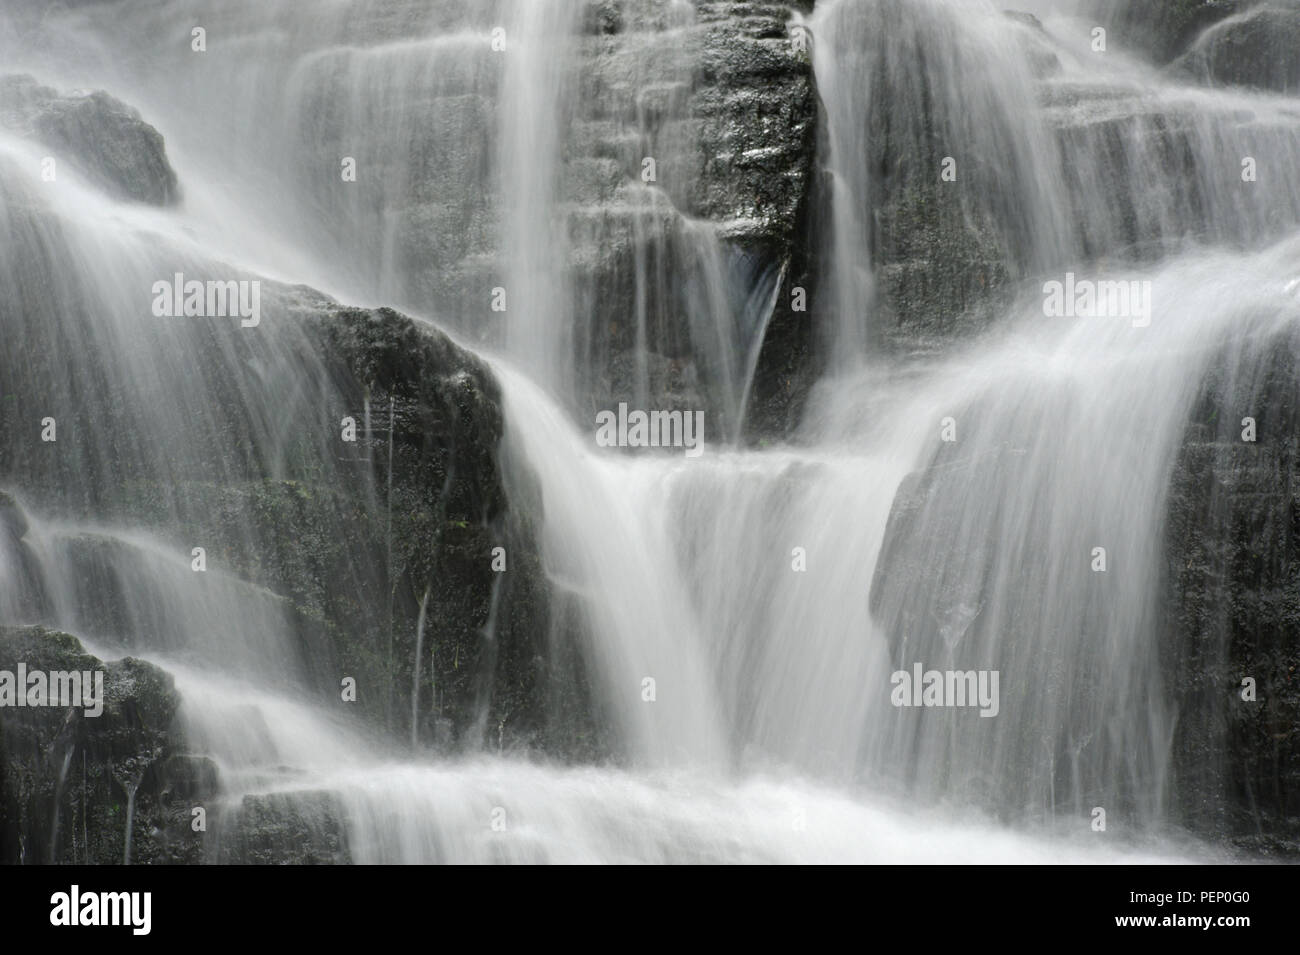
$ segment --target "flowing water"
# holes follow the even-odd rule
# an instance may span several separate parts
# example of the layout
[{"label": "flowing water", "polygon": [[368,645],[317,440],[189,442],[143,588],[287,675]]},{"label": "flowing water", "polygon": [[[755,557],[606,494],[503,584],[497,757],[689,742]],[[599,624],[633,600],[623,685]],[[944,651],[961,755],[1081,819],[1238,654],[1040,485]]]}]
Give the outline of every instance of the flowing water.
[{"label": "flowing water", "polygon": [[[1300,103],[1280,97],[1184,87],[1123,54],[1091,60],[1076,4],[1039,1],[1043,36],[975,0],[822,0],[810,17],[829,182],[826,245],[834,356],[792,441],[758,451],[734,444],[779,277],[743,260],[714,224],[674,217],[672,189],[641,182],[619,187],[617,229],[564,190],[565,140],[583,103],[577,0],[240,0],[224,4],[127,2],[45,10],[3,4],[0,63],[60,89],[102,88],[135,106],[164,134],[183,200],[163,211],[114,201],[68,171],[55,191],[38,180],[41,149],[16,133],[0,133],[0,314],[7,346],[49,369],[48,403],[95,393],[105,419],[74,423],[76,457],[51,466],[75,495],[29,508],[40,579],[23,582],[1,548],[0,619],[43,619],[82,636],[93,653],[151,658],[175,675],[192,747],[215,758],[230,807],[248,793],[326,791],[338,799],[355,861],[1096,861],[1198,857],[1209,851],[1168,829],[1170,739],[1177,717],[1163,686],[1155,635],[1163,502],[1201,375],[1225,351],[1244,369],[1300,318]],[[100,524],[96,506],[132,481],[167,488],[155,506],[177,523],[213,515],[185,487],[291,474],[297,459],[334,460],[293,421],[339,400],[306,335],[290,327],[250,339],[139,322],[142,290],[175,272],[301,282],[355,304],[394,304],[489,355],[504,390],[511,481],[537,481],[543,504],[542,553],[555,594],[582,622],[595,691],[629,759],[620,767],[563,765],[520,755],[423,756],[413,716],[409,743],[385,745],[308,703],[305,689],[329,678],[329,662],[293,643],[284,600],[231,576],[190,573],[189,556],[135,528]],[[941,358],[898,361],[879,350],[873,211],[897,183],[876,162],[884,137],[957,157],[967,215],[990,229],[1022,291],[990,334]],[[652,400],[648,359],[666,298],[682,310],[716,415],[701,457],[627,455],[594,446],[588,413],[601,320],[564,265],[627,228],[634,248],[634,405]],[[899,710],[890,704],[890,673],[913,666],[1000,671],[1000,712]],[[1041,281],[1079,273],[1151,283],[1147,320],[1044,318]],[[1101,804],[1132,820],[1128,835],[1100,841],[1088,828],[1088,810]],[[316,479],[351,487],[383,518],[369,475],[338,464]],[[691,3],[644,3],[661,11],[665,36],[691,24]],[[1242,189],[1240,156],[1267,156],[1269,179]],[[1060,72],[1037,79],[1027,49],[1050,43]],[[422,645],[437,633],[422,607],[413,692],[419,706]],[[353,190],[333,189],[343,155],[364,171]],[[670,233],[691,266],[674,272],[658,257]],[[237,435],[214,408],[234,400],[247,410]],[[1171,158],[1153,131],[1173,123],[1183,151]],[[494,318],[487,293],[499,283],[513,307]],[[659,83],[687,81],[691,65],[670,60]],[[209,52],[191,53],[190,29],[207,28]],[[96,601],[106,579],[123,598],[110,608]],[[1092,574],[1096,546],[1106,548],[1109,572]]]}]

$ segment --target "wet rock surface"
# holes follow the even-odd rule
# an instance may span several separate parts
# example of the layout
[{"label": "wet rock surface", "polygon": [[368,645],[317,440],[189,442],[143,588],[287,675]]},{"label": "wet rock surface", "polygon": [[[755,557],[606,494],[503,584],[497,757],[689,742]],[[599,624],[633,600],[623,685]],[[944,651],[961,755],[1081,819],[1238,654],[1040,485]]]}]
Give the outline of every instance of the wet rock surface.
[{"label": "wet rock surface", "polygon": [[1266,3],[1220,23],[1202,34],[1191,48],[1174,64],[1173,69],[1209,85],[1236,86],[1292,95],[1300,91],[1300,6]]},{"label": "wet rock surface", "polygon": [[239,805],[222,818],[222,828],[215,842],[216,861],[224,865],[330,865],[351,863],[341,805],[333,794],[320,792],[276,793],[244,796]]},{"label": "wet rock surface", "polygon": [[131,107],[103,91],[64,93],[40,84],[28,75],[0,76],[0,125],[26,135],[52,150],[55,161],[63,161],[114,196],[158,206],[172,205],[180,198],[177,177],[168,160],[162,135]]},{"label": "wet rock surface", "polygon": [[1186,51],[1206,29],[1227,18],[1251,8],[1259,0],[1118,0],[1097,0],[1095,12],[1123,46],[1143,51],[1157,64],[1168,63]]},{"label": "wet rock surface", "polygon": [[16,673],[21,662],[30,671],[103,672],[103,713],[93,717],[85,706],[0,706],[0,861],[11,864],[121,864],[127,857],[127,832],[131,832],[130,862],[144,864],[200,862],[203,836],[191,830],[192,807],[210,804],[217,792],[216,770],[206,759],[189,754],[175,723],[180,702],[171,678],[158,667],[132,657],[106,663],[87,653],[75,636],[38,627],[0,627],[0,671]]},{"label": "wet rock surface", "polygon": [[[1226,358],[1204,384],[1172,478],[1166,539],[1166,584],[1162,655],[1179,716],[1174,742],[1175,809],[1192,828],[1213,837],[1226,835],[1238,846],[1271,855],[1300,856],[1300,600],[1300,395],[1296,388],[1300,341],[1293,337],[1275,344],[1258,361],[1242,366]],[[1255,441],[1243,441],[1243,417],[1255,418]]]},{"label": "wet rock surface", "polygon": [[[579,110],[571,119],[563,173],[565,194],[570,200],[571,277],[584,313],[596,316],[596,324],[577,330],[577,350],[593,358],[581,387],[594,407],[609,407],[630,397],[658,408],[706,407],[713,421],[736,415],[739,397],[728,390],[748,373],[714,350],[721,335],[740,353],[760,347],[751,413],[760,430],[795,417],[782,409],[788,398],[782,368],[791,353],[783,345],[807,335],[806,316],[787,307],[810,265],[805,238],[815,172],[817,101],[811,66],[811,40],[797,45],[794,15],[801,5],[776,2],[699,2],[689,17],[670,7],[611,1],[588,6]],[[725,285],[713,312],[722,313],[757,286],[756,299],[719,327],[690,327],[678,296],[711,282],[719,272]],[[629,360],[643,340],[649,355],[644,367]],[[647,182],[646,159],[654,160],[653,182]],[[763,321],[775,342],[764,345]]]}]

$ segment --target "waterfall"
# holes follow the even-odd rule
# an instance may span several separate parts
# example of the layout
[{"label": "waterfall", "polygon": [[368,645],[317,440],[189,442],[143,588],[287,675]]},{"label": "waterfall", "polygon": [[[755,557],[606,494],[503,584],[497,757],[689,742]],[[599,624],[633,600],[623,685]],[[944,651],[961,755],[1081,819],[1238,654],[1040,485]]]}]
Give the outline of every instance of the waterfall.
[{"label": "waterfall", "polygon": [[[900,240],[878,216],[886,191],[904,195],[913,203],[933,202],[933,184],[958,186],[963,215],[994,232],[1011,266],[1026,269],[1060,258],[1069,240],[1070,219],[1055,184],[1056,142],[1037,111],[1029,63],[1019,48],[1019,34],[994,5],[953,0],[920,0],[910,3],[876,2],[819,4],[811,23],[817,76],[826,111],[832,223],[830,280],[838,322],[832,337],[836,366],[848,368],[865,357],[874,334],[871,317],[876,308],[872,265],[883,242]],[[893,224],[893,232],[913,227],[907,220]],[[951,179],[940,181],[946,161]]]},{"label": "waterfall", "polygon": [[416,646],[413,664],[412,706],[411,727],[411,746],[414,751],[418,747],[419,737],[419,722],[420,673],[421,669],[428,594],[427,588],[421,600],[419,616],[417,622]]},{"label": "waterfall", "polygon": [[509,57],[500,112],[502,198],[508,219],[506,257],[510,269],[499,287],[505,291],[506,347],[531,369],[542,382],[563,392],[571,388],[574,374],[573,329],[568,320],[565,281],[568,238],[563,218],[554,214],[562,198],[562,132],[565,128],[563,112],[571,106],[574,81],[570,45],[579,5],[571,0],[556,3],[518,4],[513,11],[518,19],[504,28]]},{"label": "waterfall", "polygon": [[[73,749],[69,747],[65,752],[59,770],[59,774],[54,793],[54,810],[51,825],[50,844],[52,853],[59,843],[58,837],[61,817],[61,803],[68,770],[70,766],[73,753]],[[47,864],[52,864],[57,860],[50,858]],[[74,846],[74,861],[75,859],[75,844]]]},{"label": "waterfall", "polygon": [[[1095,4],[1042,0],[1017,19],[986,0],[820,0],[806,17],[822,128],[809,224],[824,367],[792,432],[750,447],[741,440],[767,337],[784,307],[796,259],[753,238],[753,223],[703,215],[690,161],[704,137],[688,97],[708,76],[697,33],[714,13],[682,0],[623,3],[623,48],[588,23],[589,5],[570,0],[237,0],[228,4],[124,2],[54,9],[41,19],[0,11],[0,63],[56,90],[103,89],[134,107],[163,135],[178,189],[175,203],[150,205],[108,194],[88,171],[61,159],[56,187],[39,175],[48,147],[0,120],[0,328],[7,340],[0,422],[58,421],[58,448],[16,440],[0,481],[25,514],[21,535],[0,524],[0,626],[39,624],[73,633],[102,660],[148,659],[174,679],[186,743],[219,771],[221,825],[203,851],[219,862],[260,798],[287,798],[307,817],[322,794],[353,862],[562,862],[1165,861],[1219,856],[1173,818],[1178,707],[1161,643],[1167,507],[1185,436],[1206,382],[1224,371],[1247,382],[1300,322],[1300,114],[1293,96],[1196,85],[1121,48],[1101,59],[1087,45]],[[352,382],[328,359],[309,313],[339,304],[397,307],[484,360],[501,392],[503,493],[535,539],[553,633],[573,632],[607,753],[588,761],[506,746],[486,700],[516,688],[475,688],[472,728],[452,746],[438,733],[440,621],[425,587],[413,633],[396,630],[399,568],[437,555],[400,553],[393,535],[443,506],[401,499],[407,394],[392,395],[372,434],[370,381]],[[704,454],[599,448],[592,416],[623,401],[640,410],[705,411]],[[148,316],[153,287],[184,279],[261,282],[262,323]],[[975,328],[940,348],[904,307],[912,289],[937,287],[954,268],[995,290]],[[998,674],[996,711],[899,706],[893,688],[914,669]],[[1122,282],[1124,314],[1048,313],[1048,287]],[[385,733],[340,705],[339,680],[380,659]],[[489,616],[469,622],[485,658],[499,659],[509,576],[492,579]],[[937,222],[965,239],[932,262],[913,241]],[[128,797],[124,860],[130,862],[142,764],[117,779]],[[292,541],[271,517],[279,507],[311,515],[311,541]],[[253,582],[299,559],[318,590]],[[1123,821],[1119,840],[1090,840],[1094,806]],[[392,696],[412,661],[409,740]],[[359,445],[340,450],[338,423],[360,413]],[[958,321],[977,292],[967,287],[936,322]],[[348,550],[357,527],[374,527],[382,548]],[[1242,180],[1242,157],[1258,157],[1260,181]]]}]

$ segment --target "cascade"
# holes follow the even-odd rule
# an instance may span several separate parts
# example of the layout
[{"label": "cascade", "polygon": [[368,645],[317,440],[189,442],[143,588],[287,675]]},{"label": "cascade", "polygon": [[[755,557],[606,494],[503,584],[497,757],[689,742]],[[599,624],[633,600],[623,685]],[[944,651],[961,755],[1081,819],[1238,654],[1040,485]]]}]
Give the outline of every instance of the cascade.
[{"label": "cascade", "polygon": [[[58,91],[107,90],[162,134],[178,198],[154,204],[123,198],[61,151],[56,183],[40,178],[50,145],[13,118],[32,87],[0,84],[0,422],[8,432],[0,478],[0,627],[66,630],[99,660],[153,663],[174,681],[187,754],[212,761],[218,782],[204,860],[227,861],[266,807],[290,805],[324,851],[358,862],[1166,861],[1222,857],[1175,812],[1190,790],[1177,759],[1185,714],[1167,647],[1168,517],[1207,381],[1257,399],[1300,325],[1300,110],[1293,95],[1196,83],[1123,47],[1097,58],[1086,39],[1095,3],[1038,0],[1018,19],[985,0],[822,0],[804,17],[820,106],[815,179],[799,221],[811,264],[765,241],[779,194],[727,218],[692,190],[701,149],[737,177],[769,156],[713,143],[697,93],[717,78],[708,43],[720,4],[627,0],[617,30],[571,0],[233,0],[126,1],[59,8],[40,18],[0,5],[0,69]],[[811,286],[821,357],[797,425],[752,446],[741,438],[795,279]],[[372,324],[332,325],[350,307],[399,309],[469,363],[403,386],[417,334],[388,351]],[[963,289],[938,310],[946,323],[979,298],[979,327],[942,345],[909,325],[909,294],[943,288],[957,270],[998,294]],[[488,574],[486,611],[452,620],[439,588],[470,590],[442,548]],[[140,858],[143,763],[113,767],[128,803],[122,859]],[[500,448],[466,448],[479,368],[499,415]],[[51,857],[78,829],[56,804],[38,823]],[[500,462],[500,485],[465,503],[460,486],[483,461]],[[1126,839],[1090,841],[1090,809],[1130,821]],[[534,645],[510,642],[530,598],[546,606]],[[927,259],[916,238],[947,227],[965,243]],[[339,683],[361,671],[387,674],[387,686],[360,685],[353,709]],[[402,475],[432,459],[445,481],[413,490]],[[403,544],[426,521],[439,553]],[[55,804],[70,792],[68,748],[58,770]],[[460,723],[443,712],[449,692],[466,703]],[[437,387],[457,398],[426,412]],[[557,752],[547,733],[583,743]],[[1266,172],[1243,180],[1244,155]],[[58,439],[34,439],[48,416]]]}]

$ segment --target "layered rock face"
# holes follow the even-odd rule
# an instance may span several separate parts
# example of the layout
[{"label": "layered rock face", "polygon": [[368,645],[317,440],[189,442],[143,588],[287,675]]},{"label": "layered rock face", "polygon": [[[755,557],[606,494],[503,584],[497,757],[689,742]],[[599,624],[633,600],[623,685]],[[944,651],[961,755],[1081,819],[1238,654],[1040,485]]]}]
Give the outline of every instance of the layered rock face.
[{"label": "layered rock face", "polygon": [[[311,239],[341,261],[355,261],[358,286],[383,288],[382,300],[433,316],[469,341],[534,355],[575,413],[583,417],[627,399],[653,408],[703,408],[734,431],[765,323],[792,339],[806,333],[806,313],[791,313],[791,288],[808,282],[810,244],[805,241],[814,178],[817,107],[809,42],[796,42],[792,23],[812,4],[759,0],[678,4],[654,0],[594,0],[553,4],[547,11],[571,12],[572,22],[513,22],[509,5],[447,0],[419,9],[404,0],[367,6],[369,18],[355,38],[332,26],[319,40],[325,51],[295,49],[297,68],[282,103],[247,105],[276,129],[271,140],[304,173],[282,184],[316,223]],[[786,429],[797,417],[770,367],[783,367],[784,349],[762,355],[755,414]],[[357,181],[340,190],[337,170],[319,156],[353,156]],[[510,57],[464,37],[503,28]],[[448,40],[430,48],[391,42],[434,29]],[[383,245],[357,245],[357,235],[383,234]],[[355,89],[366,89],[374,105],[359,107]],[[265,30],[290,29],[269,12]],[[511,35],[544,36],[534,49]]]},{"label": "layered rock face", "polygon": [[[1300,223],[1300,197],[1283,176],[1271,178],[1268,192],[1235,181],[1221,172],[1249,156],[1287,170],[1300,160],[1300,144],[1291,114],[1198,98],[1188,90],[1089,79],[1061,68],[1072,55],[1030,15],[1007,10],[1008,26],[1035,82],[1035,97],[1006,112],[989,111],[980,86],[948,88],[946,75],[902,70],[875,39],[867,52],[878,65],[863,119],[870,126],[868,162],[873,169],[870,229],[882,346],[897,351],[946,350],[953,341],[981,332],[1006,311],[1017,281],[1074,263],[1150,262],[1191,242],[1246,246],[1282,237]],[[1174,80],[1285,91],[1292,54],[1259,49],[1237,35],[1256,31],[1283,39],[1298,9],[1205,3],[1174,25],[1165,21],[1176,6],[1098,8],[1098,22],[1111,24],[1113,45],[1154,58],[1169,44],[1168,75]],[[928,19],[912,33],[901,16],[890,35],[924,43],[937,61],[960,60],[960,46],[945,50],[943,36]],[[986,110],[986,128],[962,129],[968,109]],[[1234,79],[1231,71],[1275,71],[1276,75]],[[943,180],[943,160],[954,161],[952,182]]]},{"label": "layered rock face", "polygon": [[[575,351],[587,359],[579,392],[598,408],[635,395],[653,407],[706,406],[712,416],[736,415],[728,394],[748,372],[735,356],[761,345],[765,322],[777,338],[796,338],[806,332],[806,315],[791,312],[792,288],[806,282],[811,263],[805,239],[813,185],[817,108],[808,43],[797,43],[791,17],[798,5],[778,2],[699,3],[688,19],[667,4],[605,2],[589,6],[579,53],[583,65],[576,114],[569,118],[563,169],[575,304],[592,324],[575,330]],[[754,415],[786,424],[787,387],[777,380],[788,349],[766,348],[760,358]],[[708,299],[710,283],[722,283],[713,306],[719,326],[690,326],[684,295]],[[748,294],[754,301],[735,305]]]}]

